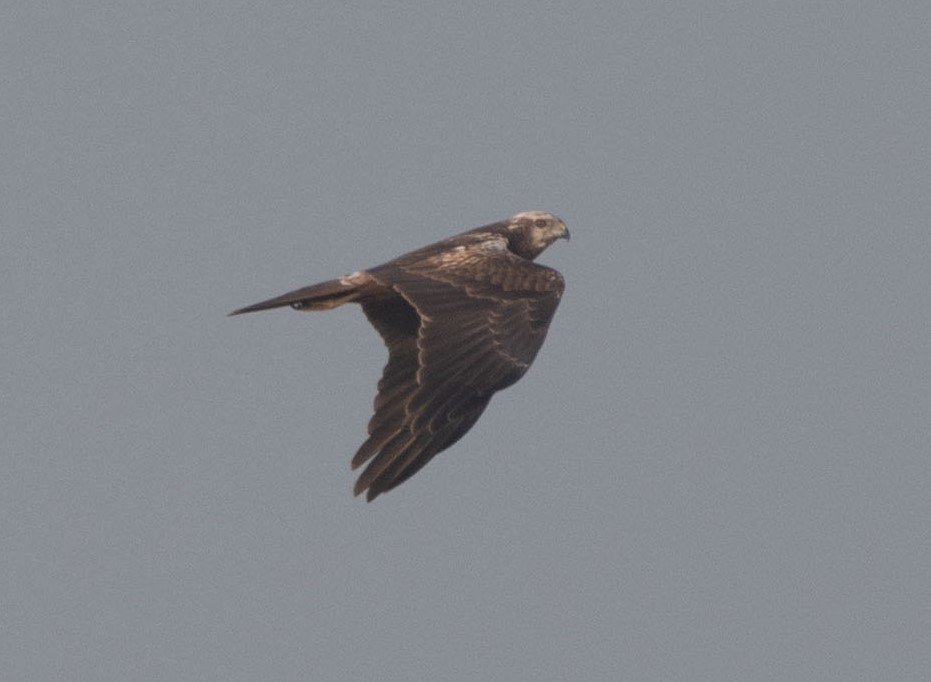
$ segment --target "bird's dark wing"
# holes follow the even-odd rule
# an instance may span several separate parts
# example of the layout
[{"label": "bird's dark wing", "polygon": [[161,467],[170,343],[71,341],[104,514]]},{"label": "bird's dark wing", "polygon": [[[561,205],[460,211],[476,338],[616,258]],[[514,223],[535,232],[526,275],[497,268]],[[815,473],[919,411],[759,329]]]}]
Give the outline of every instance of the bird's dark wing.
[{"label": "bird's dark wing", "polygon": [[366,489],[369,500],[403,482],[441,451],[452,445],[474,425],[495,392],[511,385],[526,372],[542,344],[565,285],[559,273],[516,256],[506,249],[505,237],[488,236],[416,259],[404,257],[368,271],[371,277],[400,296],[362,301],[365,314],[383,337],[389,350],[389,359],[378,387],[374,415],[369,424],[369,438],[353,457],[353,469],[372,459],[356,484],[356,495]]}]

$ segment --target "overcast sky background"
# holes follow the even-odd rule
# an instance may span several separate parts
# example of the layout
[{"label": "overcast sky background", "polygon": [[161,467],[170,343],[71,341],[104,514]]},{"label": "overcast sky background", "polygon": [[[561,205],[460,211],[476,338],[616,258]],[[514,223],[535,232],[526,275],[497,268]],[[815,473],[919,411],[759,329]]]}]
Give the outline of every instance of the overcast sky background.
[{"label": "overcast sky background", "polygon": [[[11,2],[0,20],[0,301],[0,665],[7,680],[412,680],[774,680],[926,678],[931,663],[931,7],[927,2],[317,3],[168,2]],[[540,259],[564,273],[568,288],[536,364],[518,385],[498,395],[473,431],[402,486],[370,504],[353,497],[349,460],[362,440],[386,352],[357,307],[312,315],[281,311],[227,319],[232,308],[383,261],[427,243],[526,209],[555,211],[573,232]]]}]

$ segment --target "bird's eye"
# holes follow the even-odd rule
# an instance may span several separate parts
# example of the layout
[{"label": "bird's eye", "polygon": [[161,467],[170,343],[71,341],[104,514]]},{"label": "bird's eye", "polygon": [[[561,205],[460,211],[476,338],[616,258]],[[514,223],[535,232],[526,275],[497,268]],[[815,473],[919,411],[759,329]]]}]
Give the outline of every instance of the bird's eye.
[{"label": "bird's eye", "polygon": [[547,220],[542,218],[540,218],[535,220],[535,226],[541,228],[545,227],[547,224]]}]

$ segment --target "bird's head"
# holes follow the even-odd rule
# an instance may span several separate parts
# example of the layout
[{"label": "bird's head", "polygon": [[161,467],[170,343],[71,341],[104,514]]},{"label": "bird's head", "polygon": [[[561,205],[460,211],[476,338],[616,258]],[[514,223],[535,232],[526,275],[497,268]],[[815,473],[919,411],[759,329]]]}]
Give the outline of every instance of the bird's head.
[{"label": "bird's head", "polygon": [[514,215],[506,221],[507,228],[512,235],[511,242],[513,251],[522,257],[532,260],[557,239],[564,238],[568,240],[570,236],[568,229],[562,220],[553,214],[542,211],[526,211]]}]

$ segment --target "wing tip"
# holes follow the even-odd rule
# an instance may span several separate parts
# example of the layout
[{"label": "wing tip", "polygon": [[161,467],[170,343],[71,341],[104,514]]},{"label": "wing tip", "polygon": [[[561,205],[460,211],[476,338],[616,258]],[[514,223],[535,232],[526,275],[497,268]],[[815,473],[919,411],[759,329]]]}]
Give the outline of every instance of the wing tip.
[{"label": "wing tip", "polygon": [[353,495],[356,497],[360,496],[363,492],[366,494],[366,502],[370,503],[384,491],[379,490],[373,485],[368,485],[364,484],[361,478],[356,483],[353,490]]}]

